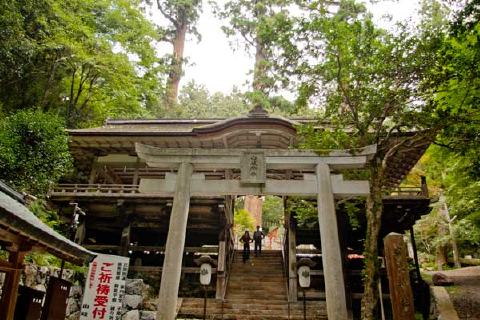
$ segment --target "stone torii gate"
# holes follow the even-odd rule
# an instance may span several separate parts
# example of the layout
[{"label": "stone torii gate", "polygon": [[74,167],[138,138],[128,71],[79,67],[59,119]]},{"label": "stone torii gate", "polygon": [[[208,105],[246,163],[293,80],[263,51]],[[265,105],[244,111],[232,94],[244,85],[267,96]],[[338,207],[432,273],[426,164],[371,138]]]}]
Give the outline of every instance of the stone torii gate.
[{"label": "stone torii gate", "polygon": [[[182,253],[184,248],[189,207],[191,197],[252,195],[302,196],[317,197],[322,256],[325,281],[325,288],[328,318],[344,320],[348,318],[341,252],[339,240],[334,198],[357,196],[366,196],[369,192],[369,181],[345,181],[340,174],[332,174],[330,170],[340,170],[364,168],[370,158],[376,151],[376,146],[369,146],[353,154],[346,151],[332,151],[322,156],[314,152],[293,149],[289,150],[261,149],[218,149],[172,148],[164,149],[136,143],[135,148],[139,158],[143,159],[149,166],[177,171],[166,175],[165,179],[141,179],[139,189],[141,193],[155,193],[163,197],[174,197],[167,240],[160,289],[157,319],[166,320],[174,320],[180,280],[182,263]],[[240,179],[206,180],[203,171],[240,171]],[[267,174],[273,170],[278,171],[296,170],[303,172],[303,180],[290,180],[286,174],[284,179],[273,179]],[[290,270],[289,280],[296,283],[295,270]]]}]

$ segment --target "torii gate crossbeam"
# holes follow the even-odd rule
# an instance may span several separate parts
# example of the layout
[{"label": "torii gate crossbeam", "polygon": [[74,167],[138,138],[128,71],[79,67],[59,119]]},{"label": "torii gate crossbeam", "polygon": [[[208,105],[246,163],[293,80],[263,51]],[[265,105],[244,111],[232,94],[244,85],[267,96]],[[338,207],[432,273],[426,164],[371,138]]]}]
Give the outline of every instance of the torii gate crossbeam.
[{"label": "torii gate crossbeam", "polygon": [[[230,195],[241,194],[317,195],[318,203],[318,215],[322,248],[322,259],[324,270],[328,319],[348,320],[344,279],[335,208],[334,196],[368,195],[368,181],[345,181],[338,175],[331,175],[330,169],[346,169],[363,168],[376,150],[376,146],[370,146],[354,154],[343,151],[334,151],[322,156],[312,151],[292,150],[250,149],[162,149],[136,143],[136,152],[149,166],[175,170],[179,170],[177,175],[167,175],[165,180],[142,179],[140,183],[140,192],[157,193],[161,196],[173,196],[174,198],[165,252],[165,258],[160,289],[157,319],[166,320],[174,320],[181,270],[182,255],[177,252],[183,252],[185,240],[190,196]],[[242,176],[240,180],[205,180],[204,176],[192,173],[196,170],[224,170],[227,169],[240,169]],[[303,180],[277,180],[267,179],[267,170],[287,170],[313,171],[315,175],[305,175]]]}]

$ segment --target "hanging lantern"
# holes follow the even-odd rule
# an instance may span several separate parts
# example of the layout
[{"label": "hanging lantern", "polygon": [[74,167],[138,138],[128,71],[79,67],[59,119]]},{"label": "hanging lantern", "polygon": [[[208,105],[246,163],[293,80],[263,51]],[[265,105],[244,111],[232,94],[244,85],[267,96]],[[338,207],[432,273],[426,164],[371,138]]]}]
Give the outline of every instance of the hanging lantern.
[{"label": "hanging lantern", "polygon": [[200,267],[200,283],[203,285],[209,285],[211,281],[212,269],[212,267],[210,263],[202,263]]},{"label": "hanging lantern", "polygon": [[210,284],[212,275],[212,266],[216,266],[217,264],[216,260],[212,259],[209,255],[203,255],[199,258],[194,260],[196,264],[200,266],[200,283],[205,286]]},{"label": "hanging lantern", "polygon": [[311,287],[310,286],[310,267],[305,265],[298,268],[298,274],[300,287],[305,288]]},{"label": "hanging lantern", "polygon": [[300,287],[305,288],[306,288],[310,287],[311,279],[311,274],[310,269],[316,264],[311,259],[307,258],[303,258],[298,261],[298,267],[297,271],[299,282]]}]

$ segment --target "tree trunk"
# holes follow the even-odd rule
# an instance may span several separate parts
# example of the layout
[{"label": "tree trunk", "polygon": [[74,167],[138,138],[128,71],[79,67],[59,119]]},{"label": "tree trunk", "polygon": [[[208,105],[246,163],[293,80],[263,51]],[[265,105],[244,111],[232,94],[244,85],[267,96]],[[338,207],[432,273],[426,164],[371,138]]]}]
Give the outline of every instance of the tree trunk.
[{"label": "tree trunk", "polygon": [[[439,213],[440,217],[438,227],[438,235],[443,238],[447,236],[448,232],[447,227],[449,225],[449,221],[448,212],[446,212],[444,202],[444,197],[439,198],[443,203],[439,209]],[[443,267],[447,262],[447,245],[438,244],[436,248],[436,254],[437,268],[439,271],[443,271]]]},{"label": "tree trunk", "polygon": [[436,248],[436,254],[437,268],[440,272],[441,271],[443,270],[443,266],[447,263],[446,251],[446,247],[442,245],[438,245]]},{"label": "tree trunk", "polygon": [[444,201],[443,206],[443,210],[446,220],[447,218],[449,232],[452,248],[453,254],[454,264],[456,268],[461,268],[461,266],[458,248],[455,236],[454,230],[452,226],[452,221],[456,218],[451,219],[449,213],[448,204]]},{"label": "tree trunk", "polygon": [[184,54],[185,39],[188,25],[186,23],[182,23],[176,28],[175,37],[173,40],[173,54],[171,68],[169,75],[169,78],[167,82],[166,97],[167,106],[170,110],[174,107],[177,102],[178,93],[179,89],[179,84],[182,76],[183,70],[182,66]]},{"label": "tree trunk", "polygon": [[371,320],[375,319],[375,311],[378,300],[378,282],[379,272],[378,249],[378,238],[381,225],[381,220],[383,208],[382,197],[382,189],[384,177],[384,171],[381,166],[374,161],[370,170],[371,175],[370,184],[370,193],[367,198],[366,207],[367,225],[364,254],[364,294],[361,303],[361,320]]},{"label": "tree trunk", "polygon": [[261,92],[266,94],[266,86],[265,82],[266,74],[266,60],[264,50],[265,50],[263,42],[257,37],[256,42],[255,64],[254,67],[253,90]]},{"label": "tree trunk", "polygon": [[[266,52],[265,54],[266,45],[262,37],[258,34],[258,30],[256,30],[257,33],[255,39],[255,59],[253,79],[253,87],[254,91],[258,91],[266,95],[267,86],[265,82],[266,78]],[[258,5],[254,11],[254,15],[257,21],[259,21],[266,16],[266,12],[265,5]]]}]

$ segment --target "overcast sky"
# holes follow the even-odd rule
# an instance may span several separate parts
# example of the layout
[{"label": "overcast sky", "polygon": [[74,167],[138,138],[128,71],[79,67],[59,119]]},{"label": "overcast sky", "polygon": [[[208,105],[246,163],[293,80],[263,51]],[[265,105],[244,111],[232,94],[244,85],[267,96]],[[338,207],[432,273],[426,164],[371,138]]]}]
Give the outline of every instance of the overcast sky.
[{"label": "overcast sky", "polygon": [[[234,51],[230,45],[228,40],[220,28],[222,24],[212,13],[209,6],[205,4],[201,17],[198,24],[198,29],[202,37],[201,43],[189,36],[185,48],[185,55],[188,60],[188,64],[185,69],[185,75],[182,79],[181,86],[193,79],[196,83],[205,85],[210,92],[214,92],[219,91],[225,93],[231,92],[232,88],[235,86],[241,89],[246,89],[245,83],[252,77],[248,75],[253,66],[253,58],[248,55],[243,48]],[[386,1],[381,4],[370,6],[376,20],[385,27],[386,23],[381,21],[381,17],[386,14],[391,14],[395,21],[400,21],[405,20],[415,15],[418,8],[418,0],[399,0],[397,1]],[[164,49],[171,53],[171,46],[168,46]],[[160,18],[156,13],[154,19]],[[222,4],[221,0],[217,3]]]}]

